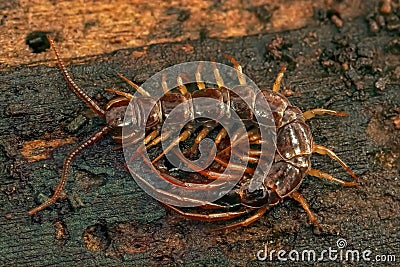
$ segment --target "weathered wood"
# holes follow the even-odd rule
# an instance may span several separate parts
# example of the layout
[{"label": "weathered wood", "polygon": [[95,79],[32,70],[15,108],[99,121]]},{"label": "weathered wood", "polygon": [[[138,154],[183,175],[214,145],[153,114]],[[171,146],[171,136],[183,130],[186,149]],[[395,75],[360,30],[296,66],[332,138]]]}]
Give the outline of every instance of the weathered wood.
[{"label": "weathered wood", "polygon": [[[286,88],[293,92],[292,101],[304,110],[321,107],[348,112],[350,117],[342,118],[323,116],[310,120],[316,142],[332,148],[344,159],[360,178],[361,186],[354,188],[346,188],[307,176],[300,189],[326,230],[322,232],[306,223],[306,215],[296,202],[288,200],[274,208],[260,220],[248,227],[224,233],[207,234],[206,230],[223,224],[183,220],[171,212],[167,211],[138,187],[123,166],[122,151],[112,151],[113,143],[109,137],[87,150],[75,161],[66,190],[68,198],[32,217],[26,212],[37,204],[36,198],[45,199],[58,181],[64,157],[74,145],[68,145],[57,148],[49,159],[29,163],[20,153],[25,142],[42,139],[47,140],[75,138],[82,140],[102,124],[66,86],[59,69],[42,66],[20,68],[8,73],[0,73],[0,192],[0,262],[4,265],[184,265],[263,265],[256,258],[256,253],[267,244],[269,250],[314,250],[318,253],[325,249],[337,249],[336,241],[340,238],[347,240],[347,249],[372,250],[371,258],[378,254],[395,254],[399,261],[399,169],[400,131],[393,122],[399,115],[400,102],[397,64],[400,58],[389,45],[394,37],[384,30],[374,35],[369,32],[364,17],[345,23],[340,32],[330,23],[279,34],[287,45],[280,50],[283,57],[274,59],[266,48],[276,38],[276,34],[242,37],[222,41],[210,39],[171,44],[158,44],[136,49],[119,50],[112,54],[102,55],[81,65],[67,66],[77,83],[103,103],[111,96],[102,89],[112,87],[130,90],[116,75],[119,71],[139,84],[165,67],[182,62],[215,58],[220,62],[226,62],[221,53],[230,54],[240,61],[246,73],[262,88],[270,88],[279,65],[286,61],[290,65],[285,77]],[[344,179],[348,177],[338,164],[325,157],[315,156],[313,160],[314,167]],[[277,265],[296,266],[296,262],[280,262],[275,259]],[[363,261],[351,263],[346,261],[344,265],[365,265],[369,263]],[[376,88],[375,83],[383,79],[384,87]],[[324,265],[331,266],[336,264],[325,258]],[[301,262],[303,266],[316,263]],[[344,64],[351,66],[347,71]],[[187,50],[188,44],[194,49]]]},{"label": "weathered wood", "polygon": [[278,1],[266,0],[248,1],[232,0],[228,2],[195,0],[161,1],[146,2],[139,0],[126,1],[120,0],[101,2],[95,0],[83,1],[66,0],[62,1],[30,1],[22,0],[0,2],[0,47],[0,69],[6,69],[11,66],[30,65],[40,64],[53,58],[44,53],[32,54],[25,41],[29,33],[36,31],[49,32],[64,49],[63,58],[71,58],[102,54],[129,47],[136,47],[159,43],[181,42],[204,38],[215,38],[222,39],[257,34],[265,32],[278,32],[288,30],[298,29],[304,26],[317,23],[313,18],[315,10],[335,10],[344,18],[354,17],[371,8],[371,4],[366,4],[360,1],[323,1],[304,0]]}]

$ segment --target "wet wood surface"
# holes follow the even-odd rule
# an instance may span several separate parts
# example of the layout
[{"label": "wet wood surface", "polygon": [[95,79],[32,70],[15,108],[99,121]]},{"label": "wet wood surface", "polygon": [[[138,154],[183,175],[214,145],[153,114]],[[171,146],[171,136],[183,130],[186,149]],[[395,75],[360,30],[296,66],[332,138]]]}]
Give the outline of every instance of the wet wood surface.
[{"label": "wet wood surface", "polygon": [[[284,79],[284,91],[292,102],[303,110],[320,107],[347,112],[349,117],[319,116],[309,122],[316,143],[332,148],[360,178],[361,185],[355,188],[347,188],[311,177],[305,177],[300,190],[324,227],[323,232],[307,223],[307,216],[300,206],[292,200],[287,200],[272,209],[258,221],[248,227],[221,233],[206,233],[210,229],[224,225],[224,222],[208,223],[184,219],[160,205],[138,187],[125,168],[122,151],[112,149],[115,145],[109,136],[86,151],[74,161],[64,197],[57,204],[31,217],[26,213],[50,195],[60,176],[64,158],[77,141],[82,141],[103,124],[67,87],[50,51],[38,54],[29,53],[27,46],[21,56],[13,56],[10,51],[2,59],[0,78],[0,226],[0,262],[4,265],[154,265],[231,266],[276,265],[297,266],[298,262],[281,262],[274,256],[273,263],[256,260],[257,252],[267,246],[268,251],[315,250],[317,254],[330,248],[337,249],[338,239],[346,240],[347,246],[343,249],[372,250],[370,257],[377,267],[376,255],[396,255],[397,262],[387,262],[384,266],[397,266],[400,259],[399,230],[400,127],[399,44],[395,10],[385,15],[372,1],[363,3],[360,13],[343,12],[342,25],[329,17],[317,17],[311,16],[301,27],[282,32],[280,28],[273,32],[266,26],[257,24],[254,31],[244,30],[226,39],[220,39],[219,28],[210,28],[211,35],[167,39],[157,38],[117,42],[116,51],[108,50],[90,34],[67,36],[74,29],[69,26],[64,30],[48,29],[57,33],[62,58],[74,58],[68,68],[77,83],[103,105],[111,96],[104,88],[130,89],[115,73],[121,73],[140,84],[157,72],[176,63],[214,58],[219,62],[229,64],[222,54],[231,54],[242,64],[244,71],[262,89],[270,88],[281,64],[289,66]],[[314,167],[344,179],[351,179],[340,166],[327,157],[315,155],[312,161]],[[321,263],[305,261],[301,265],[335,266],[340,262],[346,266],[366,266],[366,261],[329,260],[325,257]],[[21,42],[23,34],[15,29],[16,38]],[[75,7],[71,9],[73,19],[79,17]],[[87,52],[90,42],[96,43],[92,52]],[[82,7],[82,13],[91,13]],[[379,24],[382,16],[385,24]]]}]

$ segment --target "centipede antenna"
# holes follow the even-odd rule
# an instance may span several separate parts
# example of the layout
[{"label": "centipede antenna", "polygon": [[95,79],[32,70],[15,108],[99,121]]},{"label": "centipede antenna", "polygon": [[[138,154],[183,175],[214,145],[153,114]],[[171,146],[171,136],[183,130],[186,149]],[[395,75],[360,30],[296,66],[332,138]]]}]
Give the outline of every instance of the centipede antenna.
[{"label": "centipede antenna", "polygon": [[76,95],[82,99],[92,110],[100,116],[103,117],[105,116],[105,112],[92,98],[88,96],[84,90],[82,89],[74,82],[66,68],[64,63],[62,59],[60,58],[58,50],[53,40],[50,36],[47,36],[48,41],[56,56],[57,61],[60,68],[66,81],[70,88],[74,91]]},{"label": "centipede antenna", "polygon": [[32,215],[42,210],[47,207],[56,202],[59,197],[61,192],[64,190],[67,179],[67,175],[73,159],[83,150],[94,143],[102,138],[106,134],[112,129],[106,126],[81,143],[73,150],[69,153],[64,162],[64,164],[61,178],[53,194],[50,198],[40,205],[33,209],[28,212],[31,216]]},{"label": "centipede antenna", "polygon": [[187,94],[188,91],[186,87],[183,83],[182,79],[179,75],[177,78],[177,82],[179,90],[183,96],[184,95]]},{"label": "centipede antenna", "polygon": [[201,90],[205,89],[205,85],[203,81],[202,80],[200,70],[201,72],[201,67],[203,63],[201,61],[198,66],[195,74],[197,85],[199,89],[200,90]]},{"label": "centipede antenna", "polygon": [[213,67],[214,75],[216,79],[217,84],[219,88],[224,87],[224,82],[222,78],[216,65],[216,63],[215,59],[211,58],[212,64],[213,62]]},{"label": "centipede antenna", "polygon": [[246,84],[246,80],[243,73],[242,68],[239,64],[235,59],[235,58],[229,55],[225,54],[224,53],[224,57],[231,61],[231,62],[234,66],[235,70],[236,69],[239,82],[241,85],[245,85]]},{"label": "centipede antenna", "polygon": [[113,93],[117,95],[122,96],[130,100],[134,97],[132,94],[117,90],[108,88],[103,89],[108,92]]},{"label": "centipede antenna", "polygon": [[118,73],[118,76],[131,86],[142,95],[145,96],[150,96],[150,94],[140,86],[136,84],[124,76],[122,74]]},{"label": "centipede antenna", "polygon": [[281,66],[281,68],[277,76],[273,85],[273,87],[272,91],[274,92],[278,92],[280,90],[281,82],[282,78],[283,80],[284,72],[286,71],[286,67],[285,66]]},{"label": "centipede antenna", "polygon": [[168,86],[166,80],[166,75],[164,74],[162,74],[162,83],[161,81],[163,91],[164,93],[168,93],[169,91]]}]

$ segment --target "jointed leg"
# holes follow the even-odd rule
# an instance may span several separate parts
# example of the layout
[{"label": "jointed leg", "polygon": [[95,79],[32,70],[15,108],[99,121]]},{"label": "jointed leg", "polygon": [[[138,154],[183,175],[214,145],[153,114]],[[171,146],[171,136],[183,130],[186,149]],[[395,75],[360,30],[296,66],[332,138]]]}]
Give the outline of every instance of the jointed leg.
[{"label": "jointed leg", "polygon": [[286,67],[284,66],[282,66],[277,76],[273,85],[273,87],[272,91],[274,92],[278,92],[280,90],[281,80],[283,79],[284,73],[286,69]]},{"label": "jointed leg", "polygon": [[252,144],[258,141],[261,137],[256,131],[258,131],[258,129],[254,128],[247,132],[247,137],[246,135],[238,136],[238,133],[234,134],[231,139],[231,145],[227,146],[227,147],[220,151],[219,151],[217,155],[223,155],[223,154],[227,155],[230,153],[231,147],[239,143],[245,139],[248,138],[249,143]]},{"label": "jointed leg", "polygon": [[144,138],[143,143],[145,145],[146,145],[151,141],[156,138],[159,134],[159,131],[157,130],[155,130],[153,131]]},{"label": "jointed leg", "polygon": [[181,94],[184,95],[188,92],[188,91],[186,87],[183,83],[182,79],[179,75],[177,78],[177,80],[178,88]]},{"label": "jointed leg", "polygon": [[146,149],[150,149],[150,148],[155,146],[161,142],[163,142],[169,138],[171,134],[171,132],[166,132],[163,134],[159,135],[155,138],[152,140],[151,141],[151,142],[146,145]]},{"label": "jointed leg", "polygon": [[222,165],[223,167],[228,168],[232,170],[236,170],[238,171],[245,172],[252,175],[252,173],[253,175],[255,170],[252,168],[242,165],[232,163],[228,164],[225,160],[216,156],[214,160],[218,163]]},{"label": "jointed leg", "polygon": [[225,54],[224,57],[231,61],[231,62],[234,66],[237,72],[238,79],[241,85],[245,85],[246,84],[246,80],[243,73],[242,68],[238,63],[232,56],[228,55]]},{"label": "jointed leg", "polygon": [[164,94],[168,93],[169,91],[168,85],[166,81],[166,76],[164,72],[162,75],[162,79],[161,83]]},{"label": "jointed leg", "polygon": [[135,89],[142,95],[145,96],[149,96],[151,95],[140,86],[137,85],[128,79],[124,76],[122,74],[118,73],[118,76]]},{"label": "jointed leg", "polygon": [[218,133],[215,138],[214,141],[216,146],[218,146],[219,143],[226,137],[227,133],[228,132],[224,129],[226,128],[222,128]]},{"label": "jointed leg", "polygon": [[[129,162],[130,162],[137,157],[137,156],[145,151],[145,148],[149,149],[151,146],[148,147],[148,146],[151,141],[153,145],[155,145],[159,143],[157,142],[161,142],[161,137],[158,130],[154,130],[144,138],[143,143],[139,145],[139,146],[131,156],[130,155]],[[137,140],[131,144],[132,143],[123,143],[123,147],[126,147],[131,145],[137,143]],[[163,138],[166,139],[169,137],[168,132],[167,131],[166,137]]]},{"label": "jointed leg", "polygon": [[356,186],[359,184],[356,182],[349,182],[341,180],[329,174],[316,169],[310,169],[307,174],[311,176],[329,180],[335,182],[344,186]]},{"label": "jointed leg", "polygon": [[317,109],[308,110],[304,112],[303,113],[303,117],[307,120],[312,118],[316,116],[317,115],[327,114],[331,115],[342,116],[348,116],[348,114],[347,113],[331,110],[319,108],[315,108]]},{"label": "jointed leg", "polygon": [[216,65],[216,63],[214,59],[211,59],[211,60],[213,64],[213,69],[214,75],[216,79],[217,84],[219,88],[224,87],[224,82]]},{"label": "jointed leg", "polygon": [[309,206],[306,200],[299,192],[296,191],[292,193],[290,197],[291,197],[302,205],[303,208],[306,212],[308,216],[309,220],[321,229],[323,229],[323,228],[318,222],[318,221],[312,211],[311,211]]},{"label": "jointed leg", "polygon": [[202,80],[200,70],[201,70],[202,62],[200,62],[198,66],[195,74],[197,84],[197,88],[198,86],[199,90],[201,90],[205,89],[205,85],[203,81]]},{"label": "jointed leg", "polygon": [[323,146],[315,144],[313,144],[313,152],[316,153],[323,155],[327,155],[332,159],[336,161],[352,176],[355,181],[358,181],[358,178],[350,169],[334,152],[327,148]]},{"label": "jointed leg", "polygon": [[214,127],[214,123],[210,123],[203,126],[203,128],[200,132],[196,137],[192,146],[188,152],[187,154],[189,155],[193,154],[196,150],[200,142],[212,131]]},{"label": "jointed leg", "polygon": [[177,138],[173,141],[171,143],[168,147],[163,150],[161,154],[156,157],[152,162],[153,164],[160,160],[161,158],[173,148],[178,145],[179,145],[179,143],[184,141],[192,135],[192,130],[188,129],[185,130],[185,131],[180,134],[178,138]]},{"label": "jointed leg", "polygon": [[117,95],[122,96],[128,99],[129,100],[131,100],[134,96],[132,94],[117,90],[108,88],[103,89],[108,92],[113,93]]},{"label": "jointed leg", "polygon": [[226,230],[235,228],[247,226],[256,221],[260,219],[265,213],[268,209],[269,207],[270,206],[266,205],[257,210],[257,212],[248,218],[240,222],[235,223],[222,227],[210,230],[210,232]]},{"label": "jointed leg", "polygon": [[213,222],[211,221],[227,220],[235,218],[247,213],[247,210],[243,210],[235,212],[224,212],[220,213],[204,214],[197,213],[185,212],[178,208],[174,206],[165,203],[161,203],[164,205],[178,213],[186,218],[190,219],[206,221]]},{"label": "jointed leg", "polygon": [[[187,167],[212,180],[236,180],[238,179],[237,174],[229,172],[227,173],[223,173],[215,171],[213,171],[209,169],[204,169],[201,167],[190,161],[188,161],[187,163],[186,161]],[[233,171],[243,171],[244,166],[231,166],[232,164],[226,167],[230,170]],[[176,156],[183,161],[187,159],[180,153],[175,153]]]}]

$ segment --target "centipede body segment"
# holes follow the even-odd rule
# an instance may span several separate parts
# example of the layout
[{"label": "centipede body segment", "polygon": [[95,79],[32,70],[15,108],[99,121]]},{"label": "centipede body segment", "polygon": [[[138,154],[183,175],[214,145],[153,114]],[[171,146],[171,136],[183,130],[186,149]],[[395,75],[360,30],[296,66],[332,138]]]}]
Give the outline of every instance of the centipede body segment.
[{"label": "centipede body segment", "polygon": [[[348,116],[342,112],[318,108],[303,112],[279,92],[285,70],[283,66],[277,76],[271,90],[262,90],[255,94],[251,86],[247,84],[241,67],[233,57],[225,56],[232,62],[237,74],[238,84],[236,90],[240,90],[247,99],[244,99],[225,87],[223,79],[214,63],[213,70],[217,86],[208,87],[201,77],[202,67],[199,63],[195,76],[198,90],[192,91],[188,90],[180,76],[176,77],[178,86],[175,91],[168,91],[166,77],[162,78],[162,88],[165,94],[158,100],[141,87],[135,84],[121,74],[118,75],[142,95],[139,96],[113,89],[106,90],[116,95],[102,108],[72,80],[58,52],[52,39],[48,38],[56,56],[60,68],[69,87],[97,114],[105,120],[106,125],[72,150],[65,159],[60,181],[52,197],[28,212],[32,215],[55,203],[64,189],[71,163],[77,155],[109,133],[115,140],[123,145],[138,145],[137,151],[130,160],[140,158],[142,152],[158,146],[165,140],[171,137],[167,134],[161,137],[160,130],[163,123],[176,106],[183,105],[182,113],[178,114],[182,120],[194,121],[184,126],[178,137],[171,142],[169,146],[146,164],[156,164],[162,160],[164,156],[192,138],[191,145],[183,152],[188,159],[196,152],[200,143],[214,131],[218,129],[213,135],[216,149],[213,163],[220,168],[207,168],[197,173],[209,180],[230,179],[222,174],[222,170],[227,168],[239,170],[244,173],[237,184],[222,200],[209,205],[215,212],[200,207],[198,211],[190,211],[164,203],[168,207],[181,215],[191,219],[210,221],[233,219],[248,214],[246,219],[218,229],[227,229],[248,225],[262,217],[270,208],[288,197],[300,203],[306,212],[311,222],[321,228],[321,226],[309,207],[305,199],[298,191],[304,177],[309,175],[335,182],[345,186],[357,186],[357,177],[343,161],[331,150],[321,145],[314,143],[311,131],[306,121],[316,116],[325,114],[340,116]],[[244,164],[229,165],[228,160],[232,153],[225,128],[217,128],[218,122],[214,120],[199,120],[191,117],[197,110],[191,101],[203,97],[211,98],[218,103],[227,105],[247,124],[247,136],[236,137],[235,142],[242,142],[243,138],[247,138],[252,147],[242,159]],[[276,148],[271,168],[257,188],[249,188],[250,183],[255,177],[253,165],[263,163],[256,145],[263,142],[259,129],[263,125],[258,125],[254,115],[257,110],[257,105],[261,100],[269,104],[276,133]],[[342,180],[320,170],[312,169],[310,158],[313,153],[325,155],[338,162],[353,178],[352,182]],[[190,184],[164,170],[159,170],[158,175],[163,179],[183,187]],[[230,116],[230,111],[222,105],[211,105],[206,109],[215,116]],[[131,105],[132,120],[127,123],[124,118],[128,105]],[[149,106],[152,108],[148,117],[144,118],[140,111]],[[129,134],[121,137],[122,127],[130,129]],[[146,136],[142,140],[138,129],[145,129]],[[189,168],[197,168],[194,164],[188,163]],[[251,103],[250,107],[245,103]]]}]

